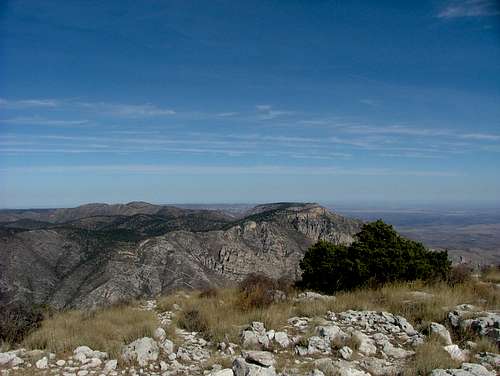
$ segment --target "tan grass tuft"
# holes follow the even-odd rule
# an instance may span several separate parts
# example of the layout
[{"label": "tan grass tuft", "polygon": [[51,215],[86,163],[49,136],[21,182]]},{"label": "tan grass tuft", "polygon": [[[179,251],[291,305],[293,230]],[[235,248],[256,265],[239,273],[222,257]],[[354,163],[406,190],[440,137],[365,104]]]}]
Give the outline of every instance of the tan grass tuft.
[{"label": "tan grass tuft", "polygon": [[431,371],[435,369],[446,369],[459,367],[460,363],[452,360],[449,354],[444,350],[442,345],[438,341],[431,340],[417,347],[414,358],[408,364],[404,372],[404,376],[424,376],[430,374]]},{"label": "tan grass tuft", "polygon": [[45,349],[55,353],[71,353],[77,346],[86,345],[93,349],[108,352],[112,358],[117,358],[121,351],[122,346],[138,338],[146,336],[151,336],[158,325],[157,318],[153,312],[138,310],[130,306],[117,306],[98,310],[91,314],[74,311],[70,311],[58,313],[44,321],[41,327],[32,333],[24,340],[23,345],[32,349]]}]

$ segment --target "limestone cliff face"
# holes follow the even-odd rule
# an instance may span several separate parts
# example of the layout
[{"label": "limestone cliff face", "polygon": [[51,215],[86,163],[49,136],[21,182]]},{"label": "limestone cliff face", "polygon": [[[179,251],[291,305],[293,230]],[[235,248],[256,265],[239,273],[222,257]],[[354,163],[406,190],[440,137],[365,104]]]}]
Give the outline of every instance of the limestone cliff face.
[{"label": "limestone cliff face", "polygon": [[[324,239],[340,244],[347,244],[353,241],[353,235],[359,231],[360,223],[335,214],[316,204],[298,204],[283,203],[257,206],[239,220],[216,222],[219,229],[206,231],[189,231],[186,224],[191,222],[181,221],[177,227],[164,227],[175,229],[158,236],[130,240],[116,239],[116,230],[123,231],[120,226],[111,233],[104,231],[92,231],[87,228],[79,229],[62,227],[26,231],[5,229],[0,234],[0,302],[6,302],[16,299],[33,303],[44,303],[59,307],[88,307],[107,304],[124,299],[155,296],[177,288],[199,288],[241,280],[248,274],[258,272],[275,278],[286,276],[296,279],[300,276],[299,263],[308,247],[319,239]],[[207,217],[204,212],[203,221],[219,221],[219,217]],[[201,228],[212,228],[206,224]]]}]

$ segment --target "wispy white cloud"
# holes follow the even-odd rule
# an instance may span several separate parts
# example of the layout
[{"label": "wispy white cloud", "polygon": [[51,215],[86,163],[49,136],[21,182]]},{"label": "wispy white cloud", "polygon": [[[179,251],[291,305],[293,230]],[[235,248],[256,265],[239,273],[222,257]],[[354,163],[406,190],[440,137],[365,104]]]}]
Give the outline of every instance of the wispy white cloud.
[{"label": "wispy white cloud", "polygon": [[130,164],[128,165],[86,165],[36,166],[22,167],[0,168],[0,173],[59,173],[84,172],[97,173],[101,172],[108,173],[165,174],[169,174],[188,175],[192,174],[199,175],[239,175],[258,174],[266,175],[270,174],[275,175],[332,175],[377,176],[418,176],[451,177],[460,176],[464,174],[452,171],[428,170],[400,170],[384,168],[358,168],[326,167],[278,165],[232,166],[206,165],[156,165]]},{"label": "wispy white cloud", "polygon": [[475,17],[494,16],[500,14],[499,5],[495,0],[456,0],[450,2],[442,9],[438,13],[437,17],[447,19],[470,17]]},{"label": "wispy white cloud", "polygon": [[152,104],[124,104],[100,102],[79,102],[76,104],[82,107],[82,108],[113,116],[138,118],[139,117],[151,117],[158,116],[173,115],[176,113],[174,110],[166,108],[162,108]]},{"label": "wispy white cloud", "polygon": [[216,114],[217,117],[233,117],[239,115],[239,112],[224,112]]},{"label": "wispy white cloud", "polygon": [[38,108],[53,108],[57,107],[61,105],[61,101],[54,99],[31,99],[15,100],[11,100],[3,98],[0,98],[0,108],[9,109],[15,109]]},{"label": "wispy white cloud", "polygon": [[477,133],[471,133],[467,134],[464,134],[459,137],[466,139],[478,140],[495,141],[499,141],[500,139],[500,135],[495,134]]},{"label": "wispy white cloud", "polygon": [[51,126],[75,126],[88,124],[90,122],[87,120],[72,120],[50,119],[37,116],[22,116],[20,117],[16,117],[4,119],[0,119],[0,124],[30,125]]},{"label": "wispy white cloud", "polygon": [[112,116],[137,118],[144,117],[148,117],[174,115],[176,112],[169,108],[160,107],[154,104],[149,103],[141,104],[116,103],[110,102],[101,102],[79,101],[72,99],[31,99],[13,100],[4,98],[0,98],[0,108],[9,109],[51,109],[56,108],[68,110],[73,110],[75,109],[100,113]]},{"label": "wispy white cloud", "polygon": [[431,129],[411,127],[401,126],[397,125],[391,126],[375,126],[357,125],[349,126],[343,127],[344,130],[351,133],[372,134],[384,134],[416,136],[433,136],[448,136],[452,134],[449,130],[443,129]]},{"label": "wispy white cloud", "polygon": [[378,101],[372,99],[366,98],[365,99],[361,99],[359,102],[368,106],[373,106],[371,107],[378,105]]},{"label": "wispy white cloud", "polygon": [[277,110],[273,109],[273,106],[265,104],[260,104],[262,105],[256,105],[256,108],[258,119],[263,120],[271,120],[281,116],[293,115],[295,111],[281,110]]}]

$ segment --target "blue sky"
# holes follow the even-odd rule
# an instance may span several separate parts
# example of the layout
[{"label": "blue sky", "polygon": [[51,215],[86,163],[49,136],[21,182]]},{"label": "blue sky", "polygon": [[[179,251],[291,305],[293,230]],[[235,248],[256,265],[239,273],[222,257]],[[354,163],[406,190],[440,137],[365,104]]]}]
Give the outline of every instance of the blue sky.
[{"label": "blue sky", "polygon": [[134,1],[7,1],[0,2],[0,207],[39,207],[70,206],[88,202],[122,202],[144,200],[158,203],[215,202],[317,201],[327,203],[496,203],[500,196],[500,10],[492,0],[433,1]]}]

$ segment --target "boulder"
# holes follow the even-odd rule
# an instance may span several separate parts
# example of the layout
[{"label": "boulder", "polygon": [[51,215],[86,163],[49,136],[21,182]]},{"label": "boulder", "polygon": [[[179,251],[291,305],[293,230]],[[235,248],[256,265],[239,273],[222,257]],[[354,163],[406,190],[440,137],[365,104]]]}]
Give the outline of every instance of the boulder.
[{"label": "boulder", "polygon": [[245,348],[249,348],[258,347],[260,344],[257,334],[252,331],[248,330],[246,330],[242,332],[241,339],[242,346]]},{"label": "boulder", "polygon": [[223,369],[219,370],[213,371],[208,374],[208,376],[234,376],[233,370],[231,369]]},{"label": "boulder", "polygon": [[468,363],[463,363],[459,369],[436,369],[431,372],[429,376],[496,376],[496,371],[489,371],[483,366],[478,364]]},{"label": "boulder", "polygon": [[267,351],[244,351],[243,350],[242,355],[247,363],[255,364],[261,366],[266,367],[270,367],[274,365],[275,363],[274,357],[272,353]]},{"label": "boulder", "polygon": [[300,302],[301,301],[305,301],[324,300],[335,300],[335,296],[325,295],[310,291],[305,291],[307,292],[300,293],[295,300]]},{"label": "boulder", "polygon": [[331,351],[331,346],[330,342],[327,338],[323,338],[318,336],[313,336],[309,338],[308,343],[307,353],[311,355],[320,353],[325,354],[329,354]]},{"label": "boulder", "polygon": [[14,367],[24,363],[24,360],[18,357],[16,353],[17,352],[11,351],[3,353],[0,353],[0,366],[5,366]]},{"label": "boulder", "polygon": [[329,325],[325,326],[319,326],[316,328],[317,332],[320,336],[325,338],[330,341],[333,341],[338,339],[343,340],[348,336],[346,334],[339,326],[335,325]]},{"label": "boulder", "polygon": [[340,356],[344,359],[346,360],[350,360],[352,356],[353,352],[353,351],[350,347],[346,346],[343,346],[339,351]]},{"label": "boulder", "polygon": [[154,332],[153,337],[156,341],[161,342],[163,342],[166,338],[166,333],[164,329],[160,327],[158,327]]},{"label": "boulder", "polygon": [[151,338],[147,337],[143,337],[134,341],[122,349],[122,357],[124,361],[131,362],[137,362],[141,366],[145,366],[148,362],[157,360],[159,355],[159,348],[156,342]]},{"label": "boulder", "polygon": [[361,361],[361,367],[367,371],[367,372],[373,376],[395,376],[400,374],[401,368],[392,363],[383,359],[375,358],[366,358]]},{"label": "boulder", "polygon": [[104,366],[104,370],[109,372],[115,370],[117,366],[117,361],[118,360],[114,359],[106,362]]},{"label": "boulder", "polygon": [[500,369],[500,355],[498,354],[487,352],[481,352],[477,354],[476,353],[475,358],[479,363],[484,365],[488,365],[494,368]]},{"label": "boulder", "polygon": [[463,362],[466,360],[466,356],[462,350],[456,345],[449,345],[443,347],[445,351],[447,351],[452,359],[458,361]]},{"label": "boulder", "polygon": [[321,371],[318,369],[313,369],[312,371],[307,374],[307,376],[325,376],[325,374]]},{"label": "boulder", "polygon": [[83,369],[96,368],[101,366],[102,362],[99,358],[92,358],[82,366],[80,367]]},{"label": "boulder", "polygon": [[259,322],[253,322],[250,326],[242,332],[242,336],[241,343],[244,348],[256,348],[261,347],[268,348],[270,343],[270,339],[266,330],[263,323]]},{"label": "boulder", "polygon": [[164,339],[160,344],[161,349],[168,355],[173,353],[174,351],[174,344],[171,340],[167,339]]},{"label": "boulder", "polygon": [[452,342],[450,333],[444,325],[438,323],[432,322],[430,325],[429,330],[431,335],[434,335],[439,338],[443,345],[452,345]]},{"label": "boulder", "polygon": [[283,332],[279,331],[281,332],[275,332],[274,337],[274,341],[276,341],[282,348],[286,348],[290,346],[290,341],[288,337],[287,333]]},{"label": "boulder", "polygon": [[87,358],[97,358],[101,360],[103,360],[107,359],[108,355],[106,352],[96,351],[98,350],[93,350],[87,346],[79,346],[73,351],[74,355],[74,359],[78,360],[82,362]]},{"label": "boulder", "polygon": [[359,331],[354,331],[351,335],[353,341],[355,341],[358,345],[358,351],[367,356],[373,355],[376,354],[377,350],[376,345],[375,347],[374,341],[365,334]]},{"label": "boulder", "polygon": [[406,350],[402,348],[398,347],[395,346],[391,343],[387,341],[384,345],[383,348],[383,352],[388,356],[392,358],[399,359],[403,359],[408,357],[414,355],[415,352],[413,351]]},{"label": "boulder", "polygon": [[265,367],[250,363],[246,362],[244,358],[238,356],[233,362],[232,369],[235,376],[276,376],[276,372],[274,367]]},{"label": "boulder", "polygon": [[41,369],[47,369],[48,367],[48,359],[47,357],[43,357],[35,363],[36,368]]}]

